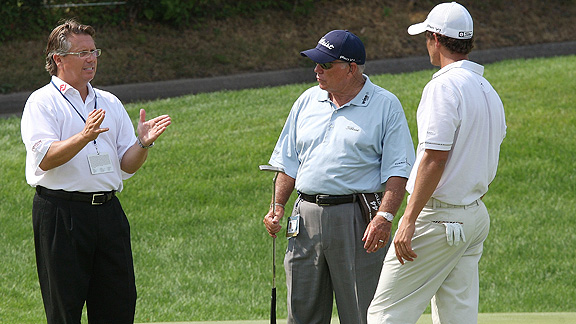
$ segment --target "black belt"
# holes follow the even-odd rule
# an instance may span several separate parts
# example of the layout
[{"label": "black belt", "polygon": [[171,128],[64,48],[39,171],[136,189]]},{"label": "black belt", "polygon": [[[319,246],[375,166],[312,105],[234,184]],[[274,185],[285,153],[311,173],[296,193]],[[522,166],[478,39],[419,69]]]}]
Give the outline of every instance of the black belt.
[{"label": "black belt", "polygon": [[73,192],[61,190],[53,190],[40,186],[36,186],[36,192],[40,195],[44,195],[72,201],[85,202],[91,203],[93,205],[100,205],[107,202],[111,200],[115,197],[115,191],[103,192],[90,193],[78,192]]},{"label": "black belt", "polygon": [[328,195],[322,194],[314,195],[310,195],[302,193],[299,193],[299,197],[304,200],[308,202],[314,203],[320,206],[338,205],[339,204],[352,203],[357,201],[355,194],[345,195]]}]

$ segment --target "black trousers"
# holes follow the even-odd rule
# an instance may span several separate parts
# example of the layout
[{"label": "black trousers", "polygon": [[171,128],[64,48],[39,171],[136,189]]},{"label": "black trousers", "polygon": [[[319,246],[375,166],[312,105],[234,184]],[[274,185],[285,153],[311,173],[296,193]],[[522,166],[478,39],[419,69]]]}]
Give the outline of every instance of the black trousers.
[{"label": "black trousers", "polygon": [[136,303],[136,291],[130,237],[130,229],[128,221],[117,197],[101,205],[94,206],[89,203],[72,201],[36,194],[33,203],[33,223],[38,275],[48,324],[77,324],[81,322],[82,310],[86,302],[89,324],[103,323],[110,324],[133,323]]}]

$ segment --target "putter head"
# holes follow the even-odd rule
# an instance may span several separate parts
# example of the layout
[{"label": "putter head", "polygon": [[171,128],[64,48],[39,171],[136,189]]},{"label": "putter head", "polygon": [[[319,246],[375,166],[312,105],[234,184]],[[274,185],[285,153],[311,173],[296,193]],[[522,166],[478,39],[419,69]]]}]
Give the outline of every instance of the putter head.
[{"label": "putter head", "polygon": [[260,165],[259,168],[262,171],[279,172],[284,172],[284,169],[280,167],[276,167],[269,165]]}]

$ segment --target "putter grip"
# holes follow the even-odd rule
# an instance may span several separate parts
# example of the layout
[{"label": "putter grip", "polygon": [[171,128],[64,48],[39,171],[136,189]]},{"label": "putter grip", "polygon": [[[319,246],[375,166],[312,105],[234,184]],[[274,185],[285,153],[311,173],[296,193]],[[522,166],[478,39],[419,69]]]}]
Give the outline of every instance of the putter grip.
[{"label": "putter grip", "polygon": [[271,324],[276,324],[276,288],[272,288],[271,299],[270,321]]}]

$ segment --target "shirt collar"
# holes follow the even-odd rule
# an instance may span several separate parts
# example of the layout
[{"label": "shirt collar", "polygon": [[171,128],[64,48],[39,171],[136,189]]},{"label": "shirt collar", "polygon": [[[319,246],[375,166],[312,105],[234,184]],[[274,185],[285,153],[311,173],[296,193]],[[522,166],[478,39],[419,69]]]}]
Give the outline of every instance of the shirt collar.
[{"label": "shirt collar", "polygon": [[[368,106],[374,92],[375,87],[373,83],[372,83],[367,75],[363,74],[365,81],[364,86],[352,100],[339,108],[340,109],[346,107],[350,105],[361,106]],[[329,93],[322,89],[318,95],[318,101],[329,101]]]},{"label": "shirt collar", "polygon": [[[63,94],[71,96],[80,96],[80,95],[79,91],[61,79],[56,76],[52,76],[52,81],[60,91]],[[88,95],[85,102],[89,102],[92,101],[95,96],[95,92],[93,88],[90,83],[87,84],[88,90]]]},{"label": "shirt collar", "polygon": [[482,76],[484,71],[484,67],[481,65],[471,61],[467,60],[462,60],[451,63],[445,66],[434,74],[432,78],[435,78],[453,69],[458,68],[463,68]]}]

